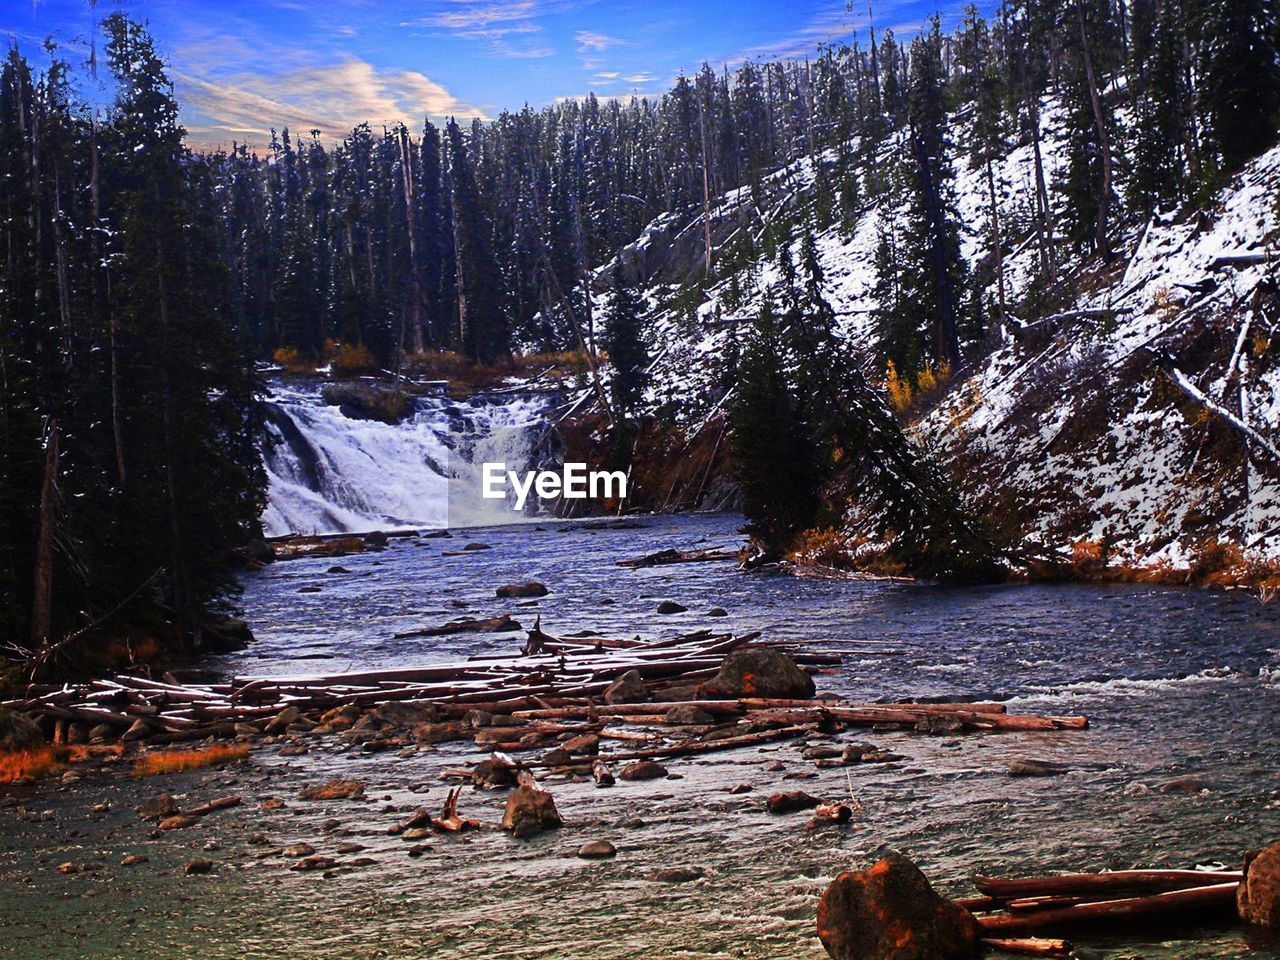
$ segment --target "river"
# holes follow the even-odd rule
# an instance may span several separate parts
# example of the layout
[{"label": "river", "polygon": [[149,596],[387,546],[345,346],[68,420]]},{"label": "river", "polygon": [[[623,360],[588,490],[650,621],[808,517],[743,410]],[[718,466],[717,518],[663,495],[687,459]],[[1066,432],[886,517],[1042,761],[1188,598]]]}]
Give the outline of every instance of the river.
[{"label": "river", "polygon": [[[709,624],[805,640],[816,650],[865,650],[818,679],[819,688],[858,698],[975,697],[1005,699],[1017,712],[1088,713],[1089,731],[944,737],[852,730],[840,739],[870,740],[908,758],[899,764],[815,770],[794,741],[669,762],[681,779],[619,784],[549,783],[567,826],[524,843],[499,832],[435,838],[415,854],[385,830],[411,809],[443,799],[442,769],[477,755],[452,744],[409,757],[341,752],[334,738],[315,738],[308,755],[288,757],[265,745],[240,767],[137,781],[105,771],[75,785],[39,789],[0,806],[0,926],[0,957],[518,958],[817,958],[825,956],[813,930],[817,895],[833,875],[892,847],[907,853],[948,894],[971,896],[970,875],[1239,863],[1242,851],[1280,838],[1280,611],[1249,596],[1144,586],[1002,586],[965,589],[737,574],[724,562],[627,570],[613,561],[662,548],[737,544],[738,516],[642,518],[622,529],[551,523],[455,532],[454,539],[392,539],[385,552],[281,562],[246,576],[243,603],[259,639],[252,649],[203,664],[218,671],[272,674],[411,664],[515,647],[518,634],[394,640],[392,634],[459,615],[509,613],[554,633],[590,629],[611,635],[662,637]],[[1276,940],[1226,928],[1126,938],[1122,933],[1085,941],[1083,956],[1110,958],[1280,957]],[[161,789],[202,797],[242,791],[247,806],[206,818],[198,829],[153,838],[132,811],[140,799]],[[248,840],[264,832],[272,845],[305,840],[327,854],[340,842],[359,842],[373,863],[335,878],[291,872]],[[770,816],[763,798],[780,789],[802,789],[828,799],[855,796],[865,811],[850,828],[805,833],[804,815]],[[299,787],[339,774],[364,780],[368,802],[297,802]],[[543,580],[553,592],[533,605],[493,599],[497,584],[530,578]],[[1006,770],[1015,758],[1053,759],[1071,767],[1066,776],[1011,779]],[[461,813],[496,822],[504,798],[466,789]],[[620,851],[610,862],[577,860],[577,847],[595,838],[611,839]],[[657,867],[695,866],[703,878],[675,885],[651,879]],[[196,855],[216,861],[210,877],[183,877],[180,865]],[[60,875],[56,864],[85,860],[101,865],[93,874]],[[684,614],[658,617],[654,608],[667,598],[691,608]],[[269,793],[286,800],[284,809],[260,811],[256,801]],[[1165,792],[1162,785],[1189,778],[1203,789]],[[147,865],[117,867],[127,852],[148,854]],[[470,540],[492,549],[442,556]],[[713,605],[729,611],[722,621],[702,616]],[[732,796],[727,788],[741,782],[755,790]]]}]

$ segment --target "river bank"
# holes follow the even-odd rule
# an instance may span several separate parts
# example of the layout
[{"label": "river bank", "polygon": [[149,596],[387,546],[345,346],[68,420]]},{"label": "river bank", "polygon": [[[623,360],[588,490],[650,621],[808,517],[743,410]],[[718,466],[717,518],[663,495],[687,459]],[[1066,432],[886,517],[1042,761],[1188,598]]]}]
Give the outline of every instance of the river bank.
[{"label": "river bank", "polygon": [[[805,758],[803,741],[768,744],[666,764],[679,777],[598,788],[591,782],[548,782],[566,826],[525,842],[491,831],[410,841],[386,832],[420,806],[439,807],[447,791],[443,770],[477,758],[473,747],[445,744],[409,753],[366,754],[328,736],[256,745],[248,761],[217,769],[133,779],[123,764],[70,768],[79,782],[44,781],[6,793],[0,842],[0,957],[184,956],[196,947],[208,957],[528,957],[821,957],[812,922],[817,893],[837,871],[867,862],[888,845],[907,851],[950,895],[968,895],[970,874],[1227,863],[1280,833],[1280,750],[1270,730],[1280,679],[1280,617],[1249,596],[1141,586],[1004,586],[968,589],[733,574],[730,563],[620,569],[613,561],[663,548],[734,546],[736,516],[646,518],[627,530],[563,524],[470,531],[491,549],[445,557],[457,541],[392,539],[385,551],[345,557],[337,574],[328,558],[300,559],[246,574],[244,604],[259,637],[251,649],[203,661],[213,672],[282,675],[427,663],[513,649],[524,635],[463,634],[438,638],[395,638],[393,634],[463,614],[541,617],[546,630],[658,639],[686,632],[714,605],[725,608],[724,630],[806,640],[813,650],[879,649],[818,678],[819,690],[864,699],[971,697],[1001,699],[1016,713],[1089,713],[1091,730],[956,738],[855,729],[837,741],[869,740],[904,761],[826,769]],[[768,794],[789,789],[858,802],[859,814],[849,827],[805,832],[806,813],[774,816],[763,808]],[[1143,957],[1280,956],[1276,945],[1249,941],[1240,930],[1201,931],[1140,951]],[[160,791],[193,805],[236,794],[244,804],[210,814],[191,828],[158,833],[134,809]],[[275,853],[298,842],[350,865],[334,875],[289,869],[299,860]],[[362,780],[365,799],[303,801],[300,791],[337,776]],[[490,823],[500,819],[505,796],[465,788],[459,812]],[[1028,780],[1007,775],[1017,759],[1053,760],[1069,768],[1062,776]],[[497,585],[529,579],[544,581],[551,593],[536,600],[497,600]],[[578,859],[578,849],[591,840],[610,840],[618,856],[601,862]],[[1133,956],[1132,944],[1115,938],[1088,942],[1096,957]],[[682,883],[658,876],[673,867],[701,875]],[[689,614],[657,615],[662,600],[677,600]],[[185,875],[192,860],[211,860],[210,874]]]}]

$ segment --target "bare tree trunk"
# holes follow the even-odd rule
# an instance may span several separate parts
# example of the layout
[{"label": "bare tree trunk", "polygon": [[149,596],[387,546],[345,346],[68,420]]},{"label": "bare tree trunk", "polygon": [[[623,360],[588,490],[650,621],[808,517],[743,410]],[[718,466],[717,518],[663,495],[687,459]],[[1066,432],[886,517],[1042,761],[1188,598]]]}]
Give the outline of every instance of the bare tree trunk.
[{"label": "bare tree trunk", "polygon": [[1027,97],[1028,113],[1031,126],[1037,201],[1040,213],[1039,233],[1042,268],[1051,280],[1056,279],[1057,270],[1053,213],[1047,187],[1042,155],[1039,110],[1035,95],[1029,92]]},{"label": "bare tree trunk", "polygon": [[1008,315],[1005,297],[1005,280],[1002,244],[1002,234],[1000,226],[992,163],[989,155],[986,159],[986,175],[989,197],[992,240],[992,247],[995,258],[997,286],[997,303],[1001,322],[1004,322]]},{"label": "bare tree trunk", "polygon": [[37,654],[48,646],[50,641],[52,594],[52,548],[57,496],[57,475],[59,467],[59,438],[57,420],[50,420],[45,448],[45,463],[39,508],[39,530],[37,540],[31,627],[32,651]]},{"label": "bare tree trunk", "polygon": [[1108,239],[1108,224],[1113,175],[1111,150],[1104,117],[1102,112],[1100,95],[1093,66],[1082,7],[1077,5],[1076,9],[1083,55],[1092,108],[1099,138],[1102,166],[1102,190],[1097,217],[1095,242],[1104,262],[1109,263],[1112,256]]},{"label": "bare tree trunk", "polygon": [[705,276],[710,277],[712,269],[712,236],[710,216],[708,158],[705,116],[705,105],[700,97],[699,104],[699,121],[701,145],[702,171],[703,201],[704,242],[705,252]]},{"label": "bare tree trunk", "polygon": [[[171,573],[173,584],[173,605],[180,622],[185,624],[190,618],[188,582],[177,493],[175,445],[177,433],[174,420],[173,382],[169,365],[172,354],[170,315],[166,279],[166,263],[163,248],[157,239],[156,249],[158,310],[161,332],[162,363],[161,368],[163,399],[161,414],[163,431],[166,496],[171,538]],[[156,195],[157,207],[161,206],[158,189]]]},{"label": "bare tree trunk", "polygon": [[[412,348],[415,353],[421,353],[424,349],[421,321],[421,305],[422,293],[416,253],[416,224],[415,224],[412,151],[407,128],[402,125],[400,129],[400,140],[402,173],[410,263],[410,288],[409,323]],[[401,347],[403,351],[403,331]]]},{"label": "bare tree trunk", "polygon": [[[451,205],[452,217],[452,235],[454,254],[456,296],[458,315],[458,340],[464,355],[468,354],[468,331],[467,308],[464,281],[464,270],[461,253],[460,234],[460,228],[456,203]],[[474,354],[469,359],[475,359]]]},{"label": "bare tree trunk", "polygon": [[[123,427],[120,399],[120,384],[117,339],[117,322],[111,299],[110,275],[103,263],[100,248],[100,219],[101,201],[100,178],[100,155],[96,117],[91,119],[91,193],[92,249],[95,263],[98,267],[92,275],[93,289],[92,293],[95,311],[105,304],[109,337],[109,370],[113,440],[118,482],[123,487],[126,482],[126,466],[124,450]],[[102,277],[102,289],[98,287],[99,269]]]}]

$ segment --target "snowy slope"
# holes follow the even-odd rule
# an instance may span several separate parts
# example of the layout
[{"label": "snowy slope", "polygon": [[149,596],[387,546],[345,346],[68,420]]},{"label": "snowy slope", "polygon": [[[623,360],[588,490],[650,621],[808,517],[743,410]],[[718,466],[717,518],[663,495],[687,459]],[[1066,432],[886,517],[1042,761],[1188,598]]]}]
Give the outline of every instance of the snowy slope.
[{"label": "snowy slope", "polygon": [[[1257,451],[1247,467],[1243,435],[1176,387],[1169,365],[1205,394],[1280,446],[1280,363],[1270,343],[1277,318],[1276,262],[1223,267],[1219,257],[1264,253],[1277,242],[1280,147],[1255,160],[1206,209],[1173,211],[1119,237],[1117,264],[1077,263],[1060,247],[1061,269],[1079,292],[1070,310],[1051,318],[1019,317],[993,352],[955,378],[942,401],[916,415],[915,436],[954,468],[975,508],[1009,518],[1027,536],[1063,548],[1080,540],[1105,540],[1136,559],[1182,561],[1207,539],[1227,539],[1272,557],[1280,556],[1280,495],[1276,469]],[[654,356],[650,403],[689,421],[700,420],[724,398],[717,362],[758,312],[765,291],[779,279],[774,265],[758,260],[704,289],[688,281],[700,250],[702,225],[696,210],[654,224],[664,246],[647,237],[619,254],[648,285]],[[897,211],[873,207],[863,210],[848,235],[835,225],[814,237],[826,279],[826,297],[836,312],[842,335],[863,351],[872,378],[883,372],[873,368],[874,255],[881,221]],[[1015,234],[1020,211],[1029,211],[1034,198],[1033,151],[1021,144],[996,164],[995,179],[1006,235],[1005,271],[1009,304],[1017,304],[1037,266],[1038,252],[1032,238]],[[762,232],[762,222],[788,205],[802,208],[815,176],[807,158],[777,172],[763,183],[760,205],[743,189],[719,198],[712,213],[717,250],[740,229]],[[988,193],[985,170],[956,169],[956,194],[963,227],[963,255],[973,264],[987,251]],[[1042,154],[1050,184],[1064,161],[1060,109],[1048,98],[1042,105]]]}]

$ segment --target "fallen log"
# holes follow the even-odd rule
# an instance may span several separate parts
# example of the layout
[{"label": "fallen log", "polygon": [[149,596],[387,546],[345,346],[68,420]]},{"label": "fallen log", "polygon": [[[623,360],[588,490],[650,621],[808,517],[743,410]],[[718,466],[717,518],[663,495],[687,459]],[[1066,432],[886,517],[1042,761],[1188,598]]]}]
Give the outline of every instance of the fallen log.
[{"label": "fallen log", "polygon": [[1099,900],[1098,894],[1150,894],[1242,880],[1243,874],[1237,871],[1154,870],[1131,870],[1096,873],[1084,873],[1021,879],[1008,879],[977,876],[972,882],[982,894],[999,901],[1052,896],[1084,896]]},{"label": "fallen log", "polygon": [[727,551],[713,548],[687,550],[665,549],[647,555],[615,561],[616,565],[629,568],[644,568],[662,565],[685,563],[738,560],[741,555],[736,551]]},{"label": "fallen log", "polygon": [[812,723],[804,726],[778,727],[773,730],[762,730],[734,737],[724,737],[718,740],[687,740],[683,742],[641,750],[631,750],[624,753],[600,754],[593,759],[586,758],[565,763],[549,762],[545,760],[532,760],[526,767],[590,767],[594,762],[613,763],[622,760],[651,760],[660,756],[686,756],[761,744],[774,740],[783,740],[811,733],[816,729]]},{"label": "fallen log", "polygon": [[217,811],[238,806],[244,802],[241,796],[228,796],[219,798],[202,805],[182,811],[181,815],[186,817],[199,818]]},{"label": "fallen log", "polygon": [[514,632],[522,629],[520,623],[509,616],[504,615],[497,617],[480,619],[462,618],[436,626],[395,633],[393,637],[397,639],[425,636],[438,636],[469,632],[497,633],[502,632]]},{"label": "fallen log", "polygon": [[1049,931],[1069,930],[1079,925],[1113,922],[1153,916],[1180,919],[1190,919],[1203,912],[1230,912],[1234,917],[1238,882],[1228,882],[1214,885],[1175,890],[1150,896],[1083,903],[1070,907],[975,918],[986,933],[1018,935]]}]

